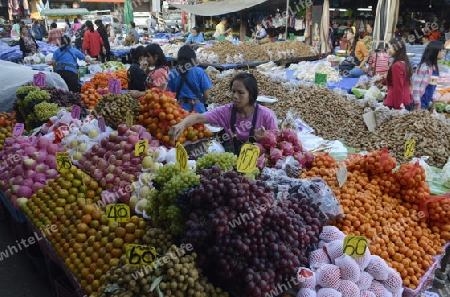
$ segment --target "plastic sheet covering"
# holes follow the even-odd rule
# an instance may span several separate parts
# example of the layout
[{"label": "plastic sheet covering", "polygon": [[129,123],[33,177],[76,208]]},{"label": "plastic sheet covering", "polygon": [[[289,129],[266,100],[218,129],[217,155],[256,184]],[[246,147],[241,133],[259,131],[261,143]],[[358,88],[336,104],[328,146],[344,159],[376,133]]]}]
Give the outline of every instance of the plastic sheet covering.
[{"label": "plastic sheet covering", "polygon": [[[3,69],[0,73],[0,112],[6,111],[11,112],[13,109],[13,104],[16,98],[16,90],[22,86],[33,81],[33,75],[38,73],[38,71],[33,70],[28,67],[10,62],[4,61],[0,61],[0,69]],[[45,72],[46,76],[46,85],[66,90],[68,90],[67,84],[64,81],[59,74],[50,72]]]}]

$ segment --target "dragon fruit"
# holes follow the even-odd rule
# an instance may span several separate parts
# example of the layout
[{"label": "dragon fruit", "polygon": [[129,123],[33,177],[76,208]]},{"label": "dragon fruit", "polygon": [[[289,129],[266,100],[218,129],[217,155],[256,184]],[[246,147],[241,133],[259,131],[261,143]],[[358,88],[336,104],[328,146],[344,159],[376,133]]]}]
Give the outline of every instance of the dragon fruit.
[{"label": "dragon fruit", "polygon": [[276,131],[265,131],[260,138],[260,143],[263,144],[261,145],[267,149],[271,149],[276,147],[277,141],[277,136]]},{"label": "dragon fruit", "polygon": [[265,147],[261,144],[259,143],[255,143],[254,145],[258,147],[260,150],[260,156],[265,154],[267,151]]},{"label": "dragon fruit", "polygon": [[307,168],[311,168],[312,164],[312,163],[314,160],[314,156],[311,152],[307,151],[304,152],[304,157],[306,164],[305,164]]},{"label": "dragon fruit", "polygon": [[267,166],[268,162],[268,161],[265,155],[261,155],[257,160],[257,167],[261,170]]},{"label": "dragon fruit", "polygon": [[286,141],[282,141],[278,147],[283,153],[284,156],[290,156],[294,153],[294,149],[292,144],[290,142]]},{"label": "dragon fruit", "polygon": [[270,150],[270,154],[269,158],[271,163],[274,164],[276,164],[278,160],[280,160],[282,157],[282,152],[281,150],[277,148],[274,148]]},{"label": "dragon fruit", "polygon": [[299,141],[297,145],[296,143],[293,147],[295,152],[302,152],[303,150],[303,148],[301,142]]},{"label": "dragon fruit", "polygon": [[286,129],[282,131],[282,139],[289,142],[293,145],[298,145],[300,141],[299,140],[297,134],[294,130],[288,129]]},{"label": "dragon fruit", "polygon": [[297,151],[293,153],[293,156],[295,160],[297,160],[302,167],[303,168],[305,167],[306,163],[306,158],[305,160],[303,152],[299,151]]}]

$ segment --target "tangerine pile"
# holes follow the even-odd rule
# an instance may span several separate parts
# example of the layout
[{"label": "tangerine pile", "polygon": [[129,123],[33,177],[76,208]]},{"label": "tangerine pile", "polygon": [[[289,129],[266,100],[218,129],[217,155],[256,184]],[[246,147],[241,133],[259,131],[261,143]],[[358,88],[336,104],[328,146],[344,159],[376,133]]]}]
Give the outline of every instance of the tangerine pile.
[{"label": "tangerine pile", "polygon": [[[397,270],[402,277],[404,286],[414,289],[419,285],[419,280],[433,263],[432,256],[443,253],[442,247],[445,243],[438,233],[430,229],[426,222],[425,217],[420,214],[418,204],[406,202],[402,199],[402,186],[394,173],[386,171],[387,166],[375,165],[367,165],[377,158],[357,156],[350,157],[346,165],[348,173],[348,179],[340,189],[336,179],[336,172],[338,165],[332,157],[326,154],[320,154],[315,158],[310,171],[303,171],[300,177],[305,178],[322,177],[332,189],[341,204],[344,215],[345,216],[332,223],[346,234],[365,236],[369,241],[370,253],[378,255],[386,261],[389,266]],[[382,173],[367,173],[367,167],[372,172],[384,172]],[[379,166],[385,169],[377,169]],[[381,151],[375,153],[381,154]]]},{"label": "tangerine pile", "polygon": [[119,70],[112,73],[106,73],[100,72],[95,74],[93,78],[89,81],[94,84],[95,88],[100,89],[107,89],[108,87],[110,77],[111,78],[119,79],[121,81],[121,85],[122,89],[128,89],[128,75],[126,70]]},{"label": "tangerine pile", "polygon": [[179,138],[175,141],[170,140],[168,133],[171,127],[179,123],[191,113],[181,108],[181,107],[176,101],[172,93],[166,92],[159,89],[154,88],[146,91],[146,95],[140,98],[140,113],[138,123],[143,126],[157,139],[173,147],[177,142],[184,143],[188,140],[194,142],[200,139],[211,137],[213,133],[203,124],[197,124],[192,127],[187,127]]},{"label": "tangerine pile", "polygon": [[99,93],[94,83],[90,82],[83,84],[81,88],[81,98],[83,102],[87,105],[89,110],[93,110],[98,101],[103,95]]}]

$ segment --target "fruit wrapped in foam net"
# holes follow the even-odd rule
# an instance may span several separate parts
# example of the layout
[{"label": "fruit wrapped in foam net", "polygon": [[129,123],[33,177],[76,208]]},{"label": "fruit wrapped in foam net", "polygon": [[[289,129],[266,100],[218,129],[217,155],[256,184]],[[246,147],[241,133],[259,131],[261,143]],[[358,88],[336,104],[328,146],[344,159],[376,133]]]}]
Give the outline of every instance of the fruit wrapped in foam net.
[{"label": "fruit wrapped in foam net", "polygon": [[368,273],[368,272],[363,271],[360,273],[360,277],[359,279],[356,283],[360,290],[368,290],[373,280],[373,276]]},{"label": "fruit wrapped in foam net", "polygon": [[321,267],[322,265],[326,264],[330,264],[330,260],[329,260],[328,256],[324,250],[325,249],[320,248],[311,252],[309,256],[310,266],[313,271],[314,271]]},{"label": "fruit wrapped in foam net", "polygon": [[303,289],[300,289],[296,297],[317,297],[317,294],[315,290],[313,289],[305,288],[301,288]]},{"label": "fruit wrapped in foam net", "polygon": [[368,291],[373,292],[376,296],[377,297],[391,297],[392,295],[392,293],[387,290],[381,283],[375,280],[374,280],[368,290]]},{"label": "fruit wrapped in foam net", "polygon": [[297,279],[299,283],[299,288],[304,288],[315,289],[316,285],[316,280],[315,273],[309,269],[301,267],[300,267],[297,273]]},{"label": "fruit wrapped in foam net", "polygon": [[353,258],[346,254],[345,254],[335,259],[335,265],[339,267],[341,272],[341,279],[346,280],[348,280],[354,283],[355,283],[359,280],[361,272],[360,269],[359,265],[355,262]]},{"label": "fruit wrapped in foam net", "polygon": [[342,297],[342,293],[341,293],[334,289],[330,288],[321,288],[317,293],[317,297]]},{"label": "fruit wrapped in foam net", "polygon": [[373,276],[375,280],[386,280],[388,277],[389,272],[389,268],[385,261],[380,257],[377,255],[371,255],[369,264],[368,265],[365,270]]},{"label": "fruit wrapped in foam net", "polygon": [[340,268],[338,266],[331,264],[323,264],[316,272],[316,283],[325,288],[338,288],[341,274],[340,272]]},{"label": "fruit wrapped in foam net", "polygon": [[324,248],[325,251],[333,263],[335,260],[335,259],[343,255],[343,240],[336,240],[326,244]]},{"label": "fruit wrapped in foam net", "polygon": [[395,293],[399,292],[402,288],[402,279],[398,272],[393,269],[389,269],[389,272],[386,280],[380,281],[381,284],[389,291],[393,293]]},{"label": "fruit wrapped in foam net", "polygon": [[366,248],[366,250],[363,256],[358,258],[354,258],[355,262],[359,265],[361,270],[365,270],[371,259],[371,254],[369,248]]},{"label": "fruit wrapped in foam net", "polygon": [[360,290],[357,285],[353,282],[348,280],[341,280],[338,287],[337,291],[341,293],[343,297],[360,297]]},{"label": "fruit wrapped in foam net", "polygon": [[344,240],[344,239],[346,235],[336,227],[334,226],[324,226],[322,231],[319,236],[319,240],[320,239],[327,243],[337,240]]}]

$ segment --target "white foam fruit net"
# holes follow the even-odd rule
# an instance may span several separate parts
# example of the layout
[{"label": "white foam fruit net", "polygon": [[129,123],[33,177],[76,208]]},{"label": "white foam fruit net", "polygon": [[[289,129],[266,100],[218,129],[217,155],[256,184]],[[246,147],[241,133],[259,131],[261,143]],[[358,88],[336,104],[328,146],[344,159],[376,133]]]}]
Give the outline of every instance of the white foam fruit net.
[{"label": "white foam fruit net", "polygon": [[341,272],[341,279],[346,280],[353,281],[351,282],[355,283],[359,280],[360,276],[360,269],[359,265],[355,262],[353,258],[346,254],[345,254],[335,259],[335,265],[339,267]]},{"label": "white foam fruit net", "polygon": [[355,262],[359,265],[361,270],[365,270],[370,261],[371,257],[371,254],[369,248],[367,248],[363,256],[359,258],[354,258]]},{"label": "white foam fruit net", "polygon": [[344,239],[346,235],[336,227],[334,226],[324,226],[322,231],[319,236],[319,238],[327,243],[331,242],[335,240],[344,240]]},{"label": "white foam fruit net", "polygon": [[343,297],[360,297],[360,290],[357,285],[353,282],[348,280],[341,280],[338,287],[337,291],[341,293]]},{"label": "white foam fruit net", "polygon": [[317,293],[317,297],[342,297],[342,293],[341,293],[334,289],[330,288],[321,288]]},{"label": "white foam fruit net", "polygon": [[325,251],[333,263],[335,260],[335,259],[343,255],[343,240],[336,240],[326,244],[324,248],[326,250]]},{"label": "white foam fruit net", "polygon": [[389,268],[385,261],[380,257],[377,255],[371,255],[369,264],[368,265],[366,269],[366,271],[372,275],[376,280],[386,280],[388,277],[389,272]]},{"label": "white foam fruit net", "polygon": [[402,279],[400,275],[393,269],[389,269],[389,271],[387,279],[379,282],[389,291],[393,293],[396,293],[401,290],[402,286]]},{"label": "white foam fruit net", "polygon": [[372,281],[371,285],[368,290],[368,291],[373,292],[376,296],[377,297],[391,297],[392,295],[381,283],[375,280],[373,281]]},{"label": "white foam fruit net", "polygon": [[301,288],[303,289],[300,289],[297,295],[297,297],[316,297],[317,295],[316,291],[313,289],[305,288]]},{"label": "white foam fruit net", "polygon": [[318,249],[313,251],[312,251],[309,256],[310,266],[312,270],[316,270],[321,266],[325,264],[330,264],[330,261],[327,254],[326,253],[323,249]]},{"label": "white foam fruit net", "polygon": [[341,274],[340,273],[340,269],[338,266],[331,264],[323,264],[316,272],[316,283],[325,288],[338,288]]},{"label": "white foam fruit net", "polygon": [[361,291],[360,293],[360,297],[376,297],[376,296],[373,292],[369,291],[364,290],[366,291]]},{"label": "white foam fruit net", "polygon": [[373,276],[371,275],[367,272],[362,271],[360,274],[360,278],[359,279],[356,283],[360,290],[367,290],[370,286],[373,280]]},{"label": "white foam fruit net", "polygon": [[297,279],[299,283],[299,288],[304,288],[315,289],[316,284],[316,280],[315,273],[309,269],[301,267],[300,267],[297,273]]}]

